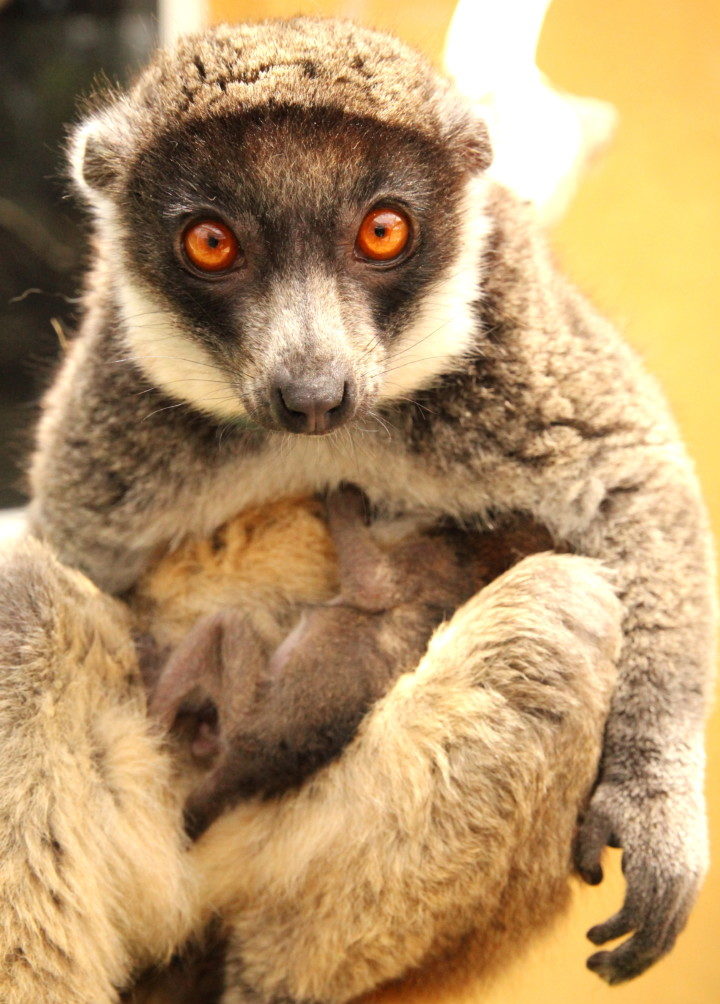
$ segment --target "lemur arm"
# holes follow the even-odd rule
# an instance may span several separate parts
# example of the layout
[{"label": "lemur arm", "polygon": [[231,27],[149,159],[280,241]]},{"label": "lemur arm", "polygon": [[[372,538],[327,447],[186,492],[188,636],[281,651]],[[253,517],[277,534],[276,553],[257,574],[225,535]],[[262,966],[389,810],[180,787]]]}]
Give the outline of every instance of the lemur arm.
[{"label": "lemur arm", "polygon": [[182,799],[170,760],[146,714],[127,610],[100,592],[85,578],[61,566],[47,547],[30,540],[0,554],[0,743],[3,753],[0,782],[0,999],[7,1004],[119,1004],[119,989],[136,968],[168,959],[178,941],[189,935],[194,914],[193,883],[180,826]]},{"label": "lemur arm", "polygon": [[627,890],[624,906],[612,919],[591,929],[588,936],[597,945],[634,931],[634,936],[610,952],[597,952],[587,964],[612,984],[638,975],[670,949],[687,919],[707,867],[708,850],[703,792],[703,727],[709,694],[714,622],[709,534],[699,496],[685,461],[661,463],[642,484],[627,484],[607,494],[598,516],[577,541],[585,552],[600,555],[616,569],[618,588],[625,605],[624,644],[616,690],[607,726],[599,783],[581,829],[576,858],[579,871],[591,884],[601,880],[600,854],[605,843],[622,846]]},{"label": "lemur arm", "polygon": [[[624,846],[628,894],[621,916],[591,932],[597,942],[635,930],[635,936],[615,950],[592,958],[590,966],[611,983],[635,976],[668,951],[689,913],[707,865],[707,837],[703,793],[703,730],[714,658],[714,584],[710,531],[696,479],[664,399],[634,353],[605,320],[554,271],[543,243],[531,227],[518,227],[517,207],[499,191],[496,203],[498,233],[485,281],[483,355],[459,378],[461,393],[475,398],[473,425],[457,430],[458,412],[433,425],[433,457],[449,455],[473,433],[478,453],[460,455],[474,465],[478,497],[495,483],[502,487],[490,504],[528,511],[578,552],[598,558],[613,569],[627,609],[618,683],[609,719],[599,784],[578,845],[578,863],[587,879],[600,880],[599,857],[603,844],[615,836]],[[453,387],[445,397],[459,396]]]},{"label": "lemur arm", "polygon": [[507,961],[567,903],[572,843],[578,808],[583,806],[595,774],[619,641],[620,607],[598,565],[584,558],[545,554],[525,559],[465,605],[434,637],[415,673],[405,674],[373,709],[342,756],[289,797],[240,805],[210,828],[193,849],[209,917],[219,910],[230,930],[224,1003],[286,1001],[346,1002],[388,980],[399,978],[476,931],[465,944],[481,977]]}]

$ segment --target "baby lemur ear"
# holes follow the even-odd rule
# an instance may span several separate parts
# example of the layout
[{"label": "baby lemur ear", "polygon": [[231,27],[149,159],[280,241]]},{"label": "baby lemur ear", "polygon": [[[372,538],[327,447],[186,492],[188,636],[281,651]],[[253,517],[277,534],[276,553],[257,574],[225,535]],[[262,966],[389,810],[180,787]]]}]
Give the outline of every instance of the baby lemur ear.
[{"label": "baby lemur ear", "polygon": [[81,195],[92,204],[98,197],[107,196],[117,182],[128,159],[132,143],[131,112],[125,99],[121,98],[92,113],[77,126],[71,135],[68,154],[72,179]]}]

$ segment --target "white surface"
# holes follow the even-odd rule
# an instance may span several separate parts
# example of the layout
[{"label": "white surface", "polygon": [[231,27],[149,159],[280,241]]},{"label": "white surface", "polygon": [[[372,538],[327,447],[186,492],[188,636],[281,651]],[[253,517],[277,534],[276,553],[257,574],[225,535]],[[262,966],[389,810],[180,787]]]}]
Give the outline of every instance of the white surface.
[{"label": "white surface", "polygon": [[208,22],[208,13],[206,0],[159,0],[158,14],[159,18],[159,32],[161,44],[168,45],[180,36],[201,30]]},{"label": "white surface", "polygon": [[607,144],[614,130],[617,115],[612,105],[599,100],[572,95],[556,89],[536,66],[536,49],[550,0],[506,0],[500,5],[481,0],[459,0],[446,37],[444,60],[446,70],[463,93],[473,102],[479,115],[488,125],[495,158],[489,174],[535,205],[540,219],[549,224],[563,215],[591,158]]},{"label": "white surface", "polygon": [[0,510],[0,545],[8,541],[15,539],[21,535],[25,526],[25,518],[24,509],[14,509]]}]

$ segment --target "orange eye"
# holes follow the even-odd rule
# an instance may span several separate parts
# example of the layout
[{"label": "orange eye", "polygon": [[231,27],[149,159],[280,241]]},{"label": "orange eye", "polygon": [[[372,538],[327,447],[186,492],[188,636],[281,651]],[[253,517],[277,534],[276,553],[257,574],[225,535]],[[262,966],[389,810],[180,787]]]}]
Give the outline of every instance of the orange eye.
[{"label": "orange eye", "polygon": [[182,243],[188,259],[201,271],[213,273],[227,270],[236,260],[239,253],[239,247],[236,237],[228,227],[218,221],[203,220],[190,225],[183,234]]},{"label": "orange eye", "polygon": [[386,207],[380,207],[370,211],[363,220],[359,229],[355,246],[363,256],[374,261],[389,261],[398,258],[408,245],[412,233],[408,218],[398,210]]}]

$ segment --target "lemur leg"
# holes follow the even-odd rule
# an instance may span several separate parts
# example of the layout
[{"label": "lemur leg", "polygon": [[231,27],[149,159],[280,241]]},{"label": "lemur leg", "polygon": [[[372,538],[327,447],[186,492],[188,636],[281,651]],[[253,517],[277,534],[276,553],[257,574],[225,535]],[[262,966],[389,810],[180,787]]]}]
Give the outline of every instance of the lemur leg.
[{"label": "lemur leg", "polygon": [[620,641],[621,608],[600,566],[585,557],[546,554],[528,557],[467,603],[433,638],[415,674],[405,674],[371,712],[341,758],[318,773],[291,798],[243,804],[216,822],[193,849],[209,917],[217,910],[232,928],[224,1004],[246,1001],[249,987],[260,1001],[292,1000],[339,1004],[408,973],[475,933],[476,969],[486,971],[518,948],[560,910],[567,898],[575,823],[595,778]]},{"label": "lemur leg", "polygon": [[185,808],[185,827],[190,836],[198,836],[221,811],[236,790],[237,752],[233,745],[233,735],[241,721],[251,716],[266,676],[269,651],[263,639],[241,611],[226,610],[200,619],[173,652],[161,672],[150,703],[150,710],[167,729],[171,728],[186,701],[193,699],[197,702],[209,698],[217,711],[217,728],[213,730],[200,720],[190,745],[192,752],[199,757],[217,756],[216,762],[190,795]]},{"label": "lemur leg", "polygon": [[150,710],[167,729],[171,728],[184,702],[193,696],[197,701],[209,697],[217,708],[221,737],[229,732],[252,703],[266,670],[269,653],[267,645],[242,611],[224,610],[200,619],[192,628],[170,656],[161,671],[150,700]]},{"label": "lemur leg", "polygon": [[365,505],[362,493],[353,488],[343,488],[329,495],[326,502],[328,523],[337,554],[342,601],[359,609],[371,612],[384,610],[398,602],[401,597],[402,584],[397,582],[390,559],[377,543],[365,521]]},{"label": "lemur leg", "polygon": [[99,592],[86,578],[61,566],[48,548],[30,539],[0,557],[0,745],[3,751],[0,783],[0,999],[7,1004],[111,1004],[137,967],[166,961],[178,940],[186,938],[190,930],[192,889],[180,823],[181,808],[175,791],[169,761],[148,718],[126,608]]}]

